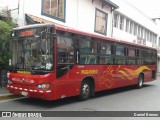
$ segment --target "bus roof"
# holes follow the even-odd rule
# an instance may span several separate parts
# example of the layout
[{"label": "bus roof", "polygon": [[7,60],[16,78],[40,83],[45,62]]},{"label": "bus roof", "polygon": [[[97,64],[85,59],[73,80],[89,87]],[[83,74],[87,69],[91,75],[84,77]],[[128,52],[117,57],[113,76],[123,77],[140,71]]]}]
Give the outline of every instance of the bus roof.
[{"label": "bus roof", "polygon": [[44,27],[54,27],[54,25],[52,24],[30,24],[32,25],[28,25],[14,28],[13,30],[20,30],[33,28]]},{"label": "bus roof", "polygon": [[32,28],[45,27],[53,27],[57,30],[60,30],[68,32],[75,33],[82,35],[86,35],[87,36],[99,38],[105,40],[107,40],[115,42],[122,43],[130,45],[132,45],[145,48],[153,49],[158,50],[155,48],[151,47],[140,44],[130,42],[123,40],[118,39],[105,36],[92,33],[90,33],[82,31],[67,27],[67,26],[58,25],[54,24],[31,24],[33,25],[29,25],[15,28],[12,30],[20,30]]}]

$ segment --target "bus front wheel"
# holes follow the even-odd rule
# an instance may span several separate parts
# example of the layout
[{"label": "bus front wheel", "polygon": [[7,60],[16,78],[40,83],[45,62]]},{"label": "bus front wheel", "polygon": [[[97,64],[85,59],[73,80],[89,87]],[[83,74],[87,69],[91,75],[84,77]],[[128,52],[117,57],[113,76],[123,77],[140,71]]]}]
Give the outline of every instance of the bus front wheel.
[{"label": "bus front wheel", "polygon": [[89,80],[84,80],[84,82],[83,80],[81,84],[80,97],[79,95],[80,100],[84,100],[82,101],[89,99],[91,95],[91,85]]},{"label": "bus front wheel", "polygon": [[140,74],[138,78],[138,82],[136,87],[138,88],[142,88],[143,86],[144,81],[144,77],[143,74]]}]

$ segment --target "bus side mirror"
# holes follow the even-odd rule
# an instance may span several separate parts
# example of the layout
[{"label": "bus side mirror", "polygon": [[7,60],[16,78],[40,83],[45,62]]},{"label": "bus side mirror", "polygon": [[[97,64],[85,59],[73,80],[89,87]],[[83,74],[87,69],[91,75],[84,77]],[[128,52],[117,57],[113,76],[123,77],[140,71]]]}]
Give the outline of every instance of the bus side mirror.
[{"label": "bus side mirror", "polygon": [[40,38],[42,39],[46,39],[47,35],[46,31],[42,31],[40,34]]}]

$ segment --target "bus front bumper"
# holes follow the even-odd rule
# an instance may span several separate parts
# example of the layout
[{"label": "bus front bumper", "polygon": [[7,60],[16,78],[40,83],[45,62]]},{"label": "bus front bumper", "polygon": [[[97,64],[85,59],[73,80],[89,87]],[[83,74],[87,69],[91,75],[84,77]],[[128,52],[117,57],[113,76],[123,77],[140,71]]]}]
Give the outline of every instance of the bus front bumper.
[{"label": "bus front bumper", "polygon": [[51,90],[40,90],[26,86],[24,87],[25,86],[22,87],[21,85],[9,84],[8,83],[7,87],[10,93],[17,95],[25,96],[28,97],[37,98],[45,100],[53,100],[53,95]]}]

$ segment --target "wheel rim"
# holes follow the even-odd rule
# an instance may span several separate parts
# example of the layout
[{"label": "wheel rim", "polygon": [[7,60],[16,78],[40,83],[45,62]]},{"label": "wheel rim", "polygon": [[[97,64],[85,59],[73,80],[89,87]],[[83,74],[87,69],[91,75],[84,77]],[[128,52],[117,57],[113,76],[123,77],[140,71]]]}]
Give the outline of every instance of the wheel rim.
[{"label": "wheel rim", "polygon": [[140,76],[139,81],[139,85],[140,87],[143,86],[143,78],[144,77]]},{"label": "wheel rim", "polygon": [[89,85],[88,84],[84,84],[82,89],[82,93],[84,96],[88,96],[89,94]]}]

